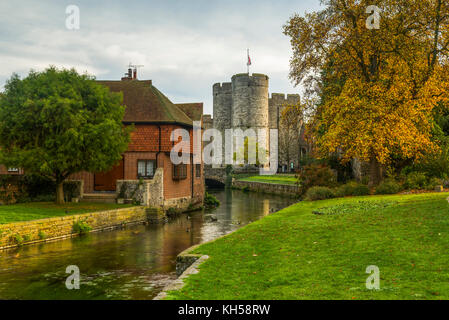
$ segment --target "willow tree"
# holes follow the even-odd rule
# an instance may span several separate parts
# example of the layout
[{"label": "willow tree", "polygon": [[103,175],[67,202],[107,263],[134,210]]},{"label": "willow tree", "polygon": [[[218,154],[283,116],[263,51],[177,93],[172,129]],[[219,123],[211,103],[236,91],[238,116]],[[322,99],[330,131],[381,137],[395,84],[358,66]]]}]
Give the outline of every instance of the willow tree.
[{"label": "willow tree", "polygon": [[[430,140],[432,127],[431,116],[432,110],[439,102],[447,100],[448,84],[449,4],[442,0],[384,0],[380,1],[352,0],[325,0],[323,11],[293,16],[284,27],[284,33],[291,37],[293,52],[290,77],[298,84],[303,83],[309,84],[325,97],[318,109],[313,122],[318,133],[316,142],[322,154],[338,152],[344,161],[356,158],[370,163],[370,184],[377,184],[380,179],[380,167],[390,162],[392,155],[416,160],[438,147]],[[377,13],[379,20],[379,29],[372,25]],[[373,13],[371,5],[376,5],[379,10]]]},{"label": "willow tree", "polygon": [[9,166],[22,168],[28,173],[34,173],[54,180],[57,186],[56,195],[56,203],[64,203],[63,183],[71,174],[83,171],[97,172],[107,170],[119,161],[129,142],[129,129],[125,128],[122,123],[125,108],[122,104],[122,95],[110,92],[108,88],[98,84],[89,75],[80,75],[74,70],[58,70],[52,67],[42,72],[30,72],[28,76],[22,80],[14,74],[5,86],[5,91],[0,97],[0,163]]}]

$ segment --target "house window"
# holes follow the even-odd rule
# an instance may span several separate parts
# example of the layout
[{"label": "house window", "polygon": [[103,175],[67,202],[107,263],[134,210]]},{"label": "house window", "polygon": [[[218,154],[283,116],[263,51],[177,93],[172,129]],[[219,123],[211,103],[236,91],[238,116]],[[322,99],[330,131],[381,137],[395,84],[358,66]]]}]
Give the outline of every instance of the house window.
[{"label": "house window", "polygon": [[173,179],[175,180],[179,180],[186,179],[187,177],[187,165],[185,164],[180,164],[178,165],[173,165]]},{"label": "house window", "polygon": [[199,178],[201,177],[201,164],[197,164],[195,165],[196,177]]},{"label": "house window", "polygon": [[145,178],[150,179],[154,177],[154,173],[156,168],[156,161],[154,160],[138,160],[138,178]]},{"label": "house window", "polygon": [[17,172],[15,173],[19,172],[19,169],[18,168],[14,168],[10,167],[12,168],[8,168],[8,172]]}]

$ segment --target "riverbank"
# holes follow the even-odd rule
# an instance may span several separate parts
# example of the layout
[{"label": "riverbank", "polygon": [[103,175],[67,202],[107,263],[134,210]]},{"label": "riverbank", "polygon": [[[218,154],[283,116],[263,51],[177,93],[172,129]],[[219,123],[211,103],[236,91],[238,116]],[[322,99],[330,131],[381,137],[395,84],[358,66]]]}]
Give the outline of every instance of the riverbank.
[{"label": "riverbank", "polygon": [[236,180],[240,181],[253,182],[269,183],[273,184],[292,185],[297,185],[298,181],[294,174],[278,174],[274,175],[254,175],[250,176],[246,175],[236,175]]},{"label": "riverbank", "polygon": [[[184,250],[197,244],[207,242],[234,231],[271,213],[286,207],[294,202],[293,198],[257,193],[245,193],[238,190],[207,190],[220,201],[221,205],[212,211],[198,211],[176,216],[164,224],[138,224],[101,233],[89,233],[83,236],[0,251],[0,299],[36,299],[63,300],[80,299],[84,300],[101,299],[125,300],[130,299],[145,300],[152,299],[164,288],[176,278],[175,259]],[[80,268],[81,277],[80,290],[67,290],[65,282],[68,275],[65,271],[68,265],[76,265]]]},{"label": "riverbank", "polygon": [[293,175],[280,174],[276,175],[257,175],[253,176],[243,175],[238,175],[232,179],[232,187],[239,190],[257,192],[271,194],[284,195],[294,197],[299,197],[300,193],[300,189],[297,183],[297,178]]},{"label": "riverbank", "polygon": [[[156,209],[149,209],[142,206],[121,206],[121,209],[104,210],[108,206],[93,205],[91,208],[92,212],[80,214],[73,214],[76,212],[88,210],[89,205],[84,205],[83,210],[79,207],[72,212],[59,213],[60,207],[49,211],[45,214],[56,217],[28,221],[16,222],[5,224],[0,224],[0,250],[13,248],[24,245],[28,245],[64,239],[77,236],[84,233],[108,230],[131,224],[147,222],[151,219],[157,218],[159,211]],[[39,213],[44,214],[45,209],[36,207],[32,212],[35,214]],[[110,205],[109,208],[117,208],[117,205]],[[31,214],[30,211],[25,210],[22,214],[28,213]],[[101,207],[104,211],[94,211]],[[14,205],[17,210],[22,207],[16,207],[19,205]]]},{"label": "riverbank", "polygon": [[237,180],[232,180],[232,188],[241,190],[246,192],[247,191],[263,193],[270,194],[274,194],[299,198],[300,194],[300,190],[299,186],[295,185],[287,185],[276,183],[256,182]]},{"label": "riverbank", "polygon": [[[186,284],[181,290],[169,292],[168,299],[403,299],[449,299],[449,276],[445,270],[449,262],[447,252],[449,240],[449,221],[447,193],[430,194],[358,197],[298,203],[243,228],[230,235],[200,246],[194,250],[194,254],[206,255],[210,258],[199,267],[200,272],[185,279]],[[370,275],[366,273],[367,266],[378,266],[380,273],[380,290],[370,290],[366,289],[366,280]]]},{"label": "riverbank", "polygon": [[24,203],[8,205],[0,205],[0,225],[3,224],[28,221],[40,219],[58,217],[76,214],[88,213],[92,212],[109,210],[130,207],[133,205],[122,205],[107,203],[71,203],[58,204],[51,202],[31,202],[29,203]]}]

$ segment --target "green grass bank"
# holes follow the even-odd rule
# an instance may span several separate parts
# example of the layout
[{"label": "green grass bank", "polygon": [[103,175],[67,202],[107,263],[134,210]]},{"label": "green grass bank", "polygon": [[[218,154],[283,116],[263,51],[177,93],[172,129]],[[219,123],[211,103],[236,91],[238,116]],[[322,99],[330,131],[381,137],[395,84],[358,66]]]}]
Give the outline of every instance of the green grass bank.
[{"label": "green grass bank", "polygon": [[[225,237],[199,247],[193,252],[211,256],[200,268],[200,273],[189,276],[183,289],[169,293],[168,299],[449,299],[449,205],[447,201],[448,193],[431,193],[433,194],[378,196],[345,198],[311,202],[307,201],[296,204],[249,225]],[[366,268],[372,265],[378,266],[380,271],[380,290],[370,290],[366,289],[366,280],[371,275],[366,273]]]},{"label": "green grass bank", "polygon": [[33,202],[29,203],[26,203],[10,205],[0,205],[0,224],[5,224],[15,222],[20,222],[56,217],[100,211],[103,211],[129,207],[133,205],[123,205],[104,203],[67,203],[59,205],[51,202]]},{"label": "green grass bank", "polygon": [[240,178],[236,178],[241,181],[268,183],[275,184],[295,185],[297,182],[297,178],[295,178],[295,175],[288,175],[284,174],[284,175],[279,174],[277,175],[267,175],[265,176],[261,175],[249,176]]}]

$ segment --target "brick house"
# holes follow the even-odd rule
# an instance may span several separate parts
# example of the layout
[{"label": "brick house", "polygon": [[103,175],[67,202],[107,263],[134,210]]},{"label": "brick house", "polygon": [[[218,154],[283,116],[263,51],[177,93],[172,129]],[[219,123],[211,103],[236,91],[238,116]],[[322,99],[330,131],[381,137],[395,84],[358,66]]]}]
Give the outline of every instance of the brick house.
[{"label": "brick house", "polygon": [[[178,207],[187,206],[191,203],[202,203],[205,189],[204,185],[203,164],[193,164],[193,152],[201,152],[201,145],[197,150],[193,150],[193,120],[201,121],[203,109],[203,103],[185,104],[175,105],[153,85],[151,80],[137,80],[136,75],[130,74],[119,81],[97,81],[102,85],[106,86],[113,92],[123,92],[123,103],[126,107],[123,122],[126,126],[133,124],[135,129],[131,134],[131,141],[120,162],[107,172],[81,172],[71,176],[69,180],[82,180],[84,196],[92,196],[92,194],[109,194],[115,196],[119,191],[117,186],[120,181],[143,181],[151,186],[146,189],[150,199],[157,193],[158,199],[148,203],[166,207]],[[190,164],[173,165],[170,159],[170,152],[174,144],[170,139],[172,131],[178,128],[183,128],[189,131],[191,149]],[[0,174],[21,174],[21,170],[0,166]]]}]

